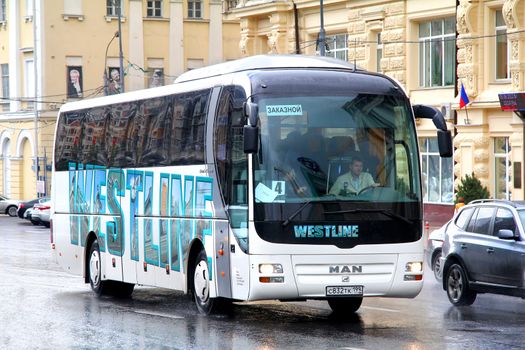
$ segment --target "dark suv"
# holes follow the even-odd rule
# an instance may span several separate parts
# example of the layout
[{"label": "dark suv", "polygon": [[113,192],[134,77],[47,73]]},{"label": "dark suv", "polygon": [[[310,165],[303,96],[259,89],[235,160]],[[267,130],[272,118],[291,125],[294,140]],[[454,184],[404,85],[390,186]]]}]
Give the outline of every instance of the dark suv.
[{"label": "dark suv", "polygon": [[446,229],[441,261],[443,281],[443,287],[446,292],[451,303],[456,306],[471,305],[475,300],[478,293],[490,293],[501,294],[525,298],[525,284],[524,280],[525,258],[525,202],[498,200],[476,200],[463,207]]}]

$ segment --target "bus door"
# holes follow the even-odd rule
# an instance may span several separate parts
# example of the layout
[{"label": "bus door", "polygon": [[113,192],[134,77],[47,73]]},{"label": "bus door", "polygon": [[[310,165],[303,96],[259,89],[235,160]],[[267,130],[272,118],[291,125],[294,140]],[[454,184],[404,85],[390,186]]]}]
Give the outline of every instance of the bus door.
[{"label": "bus door", "polygon": [[248,243],[248,162],[243,146],[243,104],[246,100],[246,95],[244,89],[238,86],[227,86],[222,89],[218,104],[213,133],[214,144],[213,155],[217,170],[217,181],[226,213],[225,220],[216,221],[215,245],[217,249],[223,249],[224,255],[216,259],[216,272],[225,278],[218,278],[218,296],[246,299],[248,295],[249,268]]}]

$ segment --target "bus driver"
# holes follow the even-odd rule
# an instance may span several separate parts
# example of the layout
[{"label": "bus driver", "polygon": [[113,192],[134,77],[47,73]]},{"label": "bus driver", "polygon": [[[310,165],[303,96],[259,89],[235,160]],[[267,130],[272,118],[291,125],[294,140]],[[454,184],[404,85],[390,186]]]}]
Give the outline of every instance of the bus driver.
[{"label": "bus driver", "polygon": [[363,169],[363,161],[358,156],[354,156],[350,165],[350,171],[346,173],[339,176],[330,190],[329,193],[332,194],[345,196],[357,194],[365,188],[379,186],[375,182],[370,174],[362,171]]}]

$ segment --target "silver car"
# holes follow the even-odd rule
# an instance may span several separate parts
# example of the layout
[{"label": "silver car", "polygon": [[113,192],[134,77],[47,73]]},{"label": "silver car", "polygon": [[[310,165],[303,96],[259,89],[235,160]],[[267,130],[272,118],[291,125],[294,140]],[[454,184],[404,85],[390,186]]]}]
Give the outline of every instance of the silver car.
[{"label": "silver car", "polygon": [[442,250],[443,243],[446,229],[450,223],[450,221],[439,228],[431,232],[428,238],[427,245],[425,252],[426,260],[429,265],[433,271],[435,277],[438,282],[442,282],[442,270],[440,264],[441,264]]},{"label": "silver car", "polygon": [[8,214],[9,216],[13,217],[17,216],[17,212],[18,206],[19,205],[21,201],[20,200],[16,200],[10,199],[3,195],[0,195],[0,213],[4,214]]},{"label": "silver car", "polygon": [[34,205],[31,211],[31,222],[36,225],[40,224],[46,226],[46,227],[50,227],[50,208],[51,202],[49,199],[48,201],[37,204]]}]

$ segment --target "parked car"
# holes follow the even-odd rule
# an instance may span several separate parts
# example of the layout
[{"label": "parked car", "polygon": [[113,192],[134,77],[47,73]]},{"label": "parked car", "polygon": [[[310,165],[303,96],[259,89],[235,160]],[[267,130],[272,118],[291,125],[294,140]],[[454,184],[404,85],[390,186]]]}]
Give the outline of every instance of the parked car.
[{"label": "parked car", "polygon": [[442,250],[442,256],[441,260],[443,276],[443,288],[446,292],[451,303],[456,306],[471,305],[475,300],[478,293],[489,293],[516,296],[525,298],[524,269],[523,256],[525,256],[525,202],[498,200],[477,200],[463,207],[446,229]]},{"label": "parked car", "polygon": [[41,224],[47,227],[50,227],[50,208],[51,202],[49,199],[48,201],[34,205],[32,210],[31,213],[31,222],[35,225],[39,225]]},{"label": "parked car", "polygon": [[28,209],[32,208],[35,204],[44,202],[49,200],[50,199],[46,197],[42,197],[40,198],[32,199],[32,200],[20,203],[18,207],[17,214],[19,218],[25,218],[25,213]]},{"label": "parked car", "polygon": [[437,281],[440,282],[442,281],[442,271],[440,263],[441,263],[442,249],[445,233],[446,230],[451,221],[449,221],[439,228],[432,231],[429,235],[425,252],[426,260],[432,270]]},{"label": "parked car", "polygon": [[0,213],[8,214],[10,216],[15,217],[17,214],[17,210],[20,203],[20,202],[21,201],[17,200],[10,199],[3,195],[0,195]]}]

